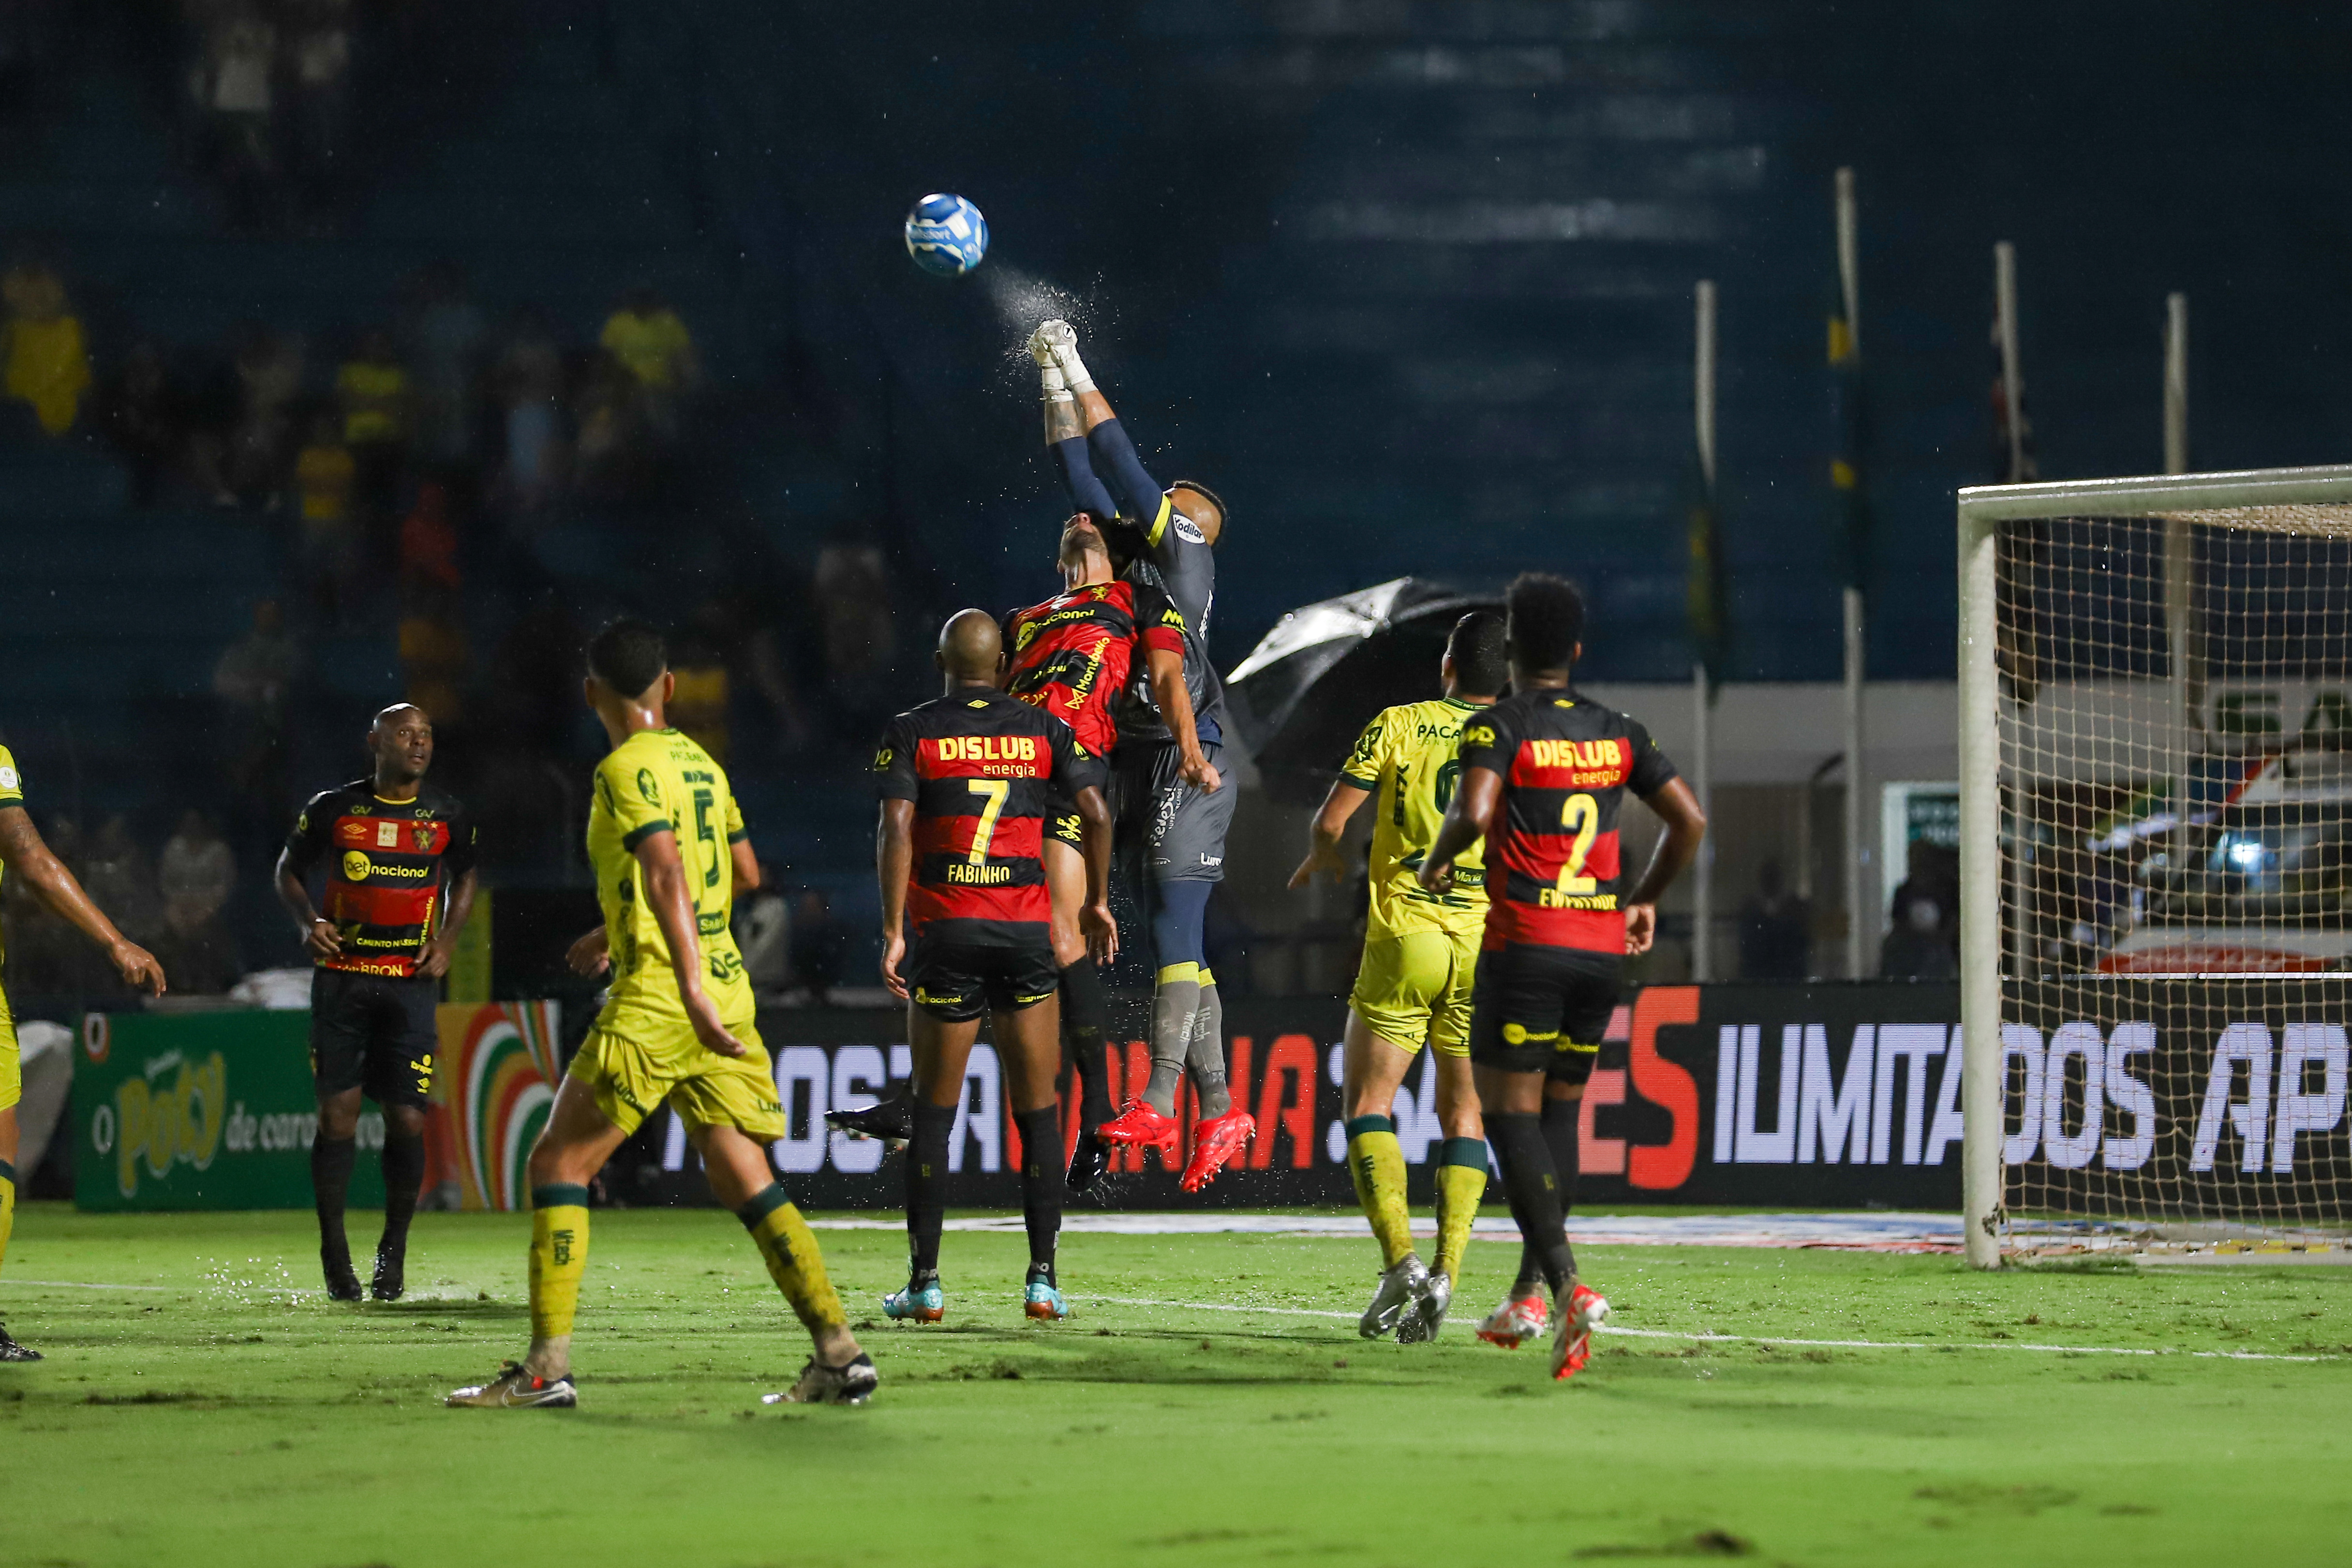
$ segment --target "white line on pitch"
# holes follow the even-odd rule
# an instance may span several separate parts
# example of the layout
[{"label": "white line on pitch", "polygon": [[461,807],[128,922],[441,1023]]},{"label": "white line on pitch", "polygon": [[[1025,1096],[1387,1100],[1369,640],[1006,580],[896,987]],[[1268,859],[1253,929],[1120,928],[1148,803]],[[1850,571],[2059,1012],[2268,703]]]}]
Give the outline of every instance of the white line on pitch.
[{"label": "white line on pitch", "polygon": [[[1814,1339],[1641,1329],[1602,1324],[1597,1331],[1608,1335],[1706,1342],[1740,1342],[1805,1347],[1898,1350],[1974,1350],[2137,1356],[2185,1355],[2196,1358],[2310,1363],[2336,1359],[2314,1355],[2224,1351],[2203,1351],[2012,1342],[1933,1342]],[[1318,1310],[1073,1295],[1070,1299],[1112,1304],[1245,1313],[1275,1314],[1346,1320],[1357,1318],[1357,1313]]]},{"label": "white line on pitch", "polygon": [[0,1279],[0,1285],[12,1286],[28,1286],[104,1290],[167,1291],[172,1288],[147,1285],[50,1280],[8,1276]]}]

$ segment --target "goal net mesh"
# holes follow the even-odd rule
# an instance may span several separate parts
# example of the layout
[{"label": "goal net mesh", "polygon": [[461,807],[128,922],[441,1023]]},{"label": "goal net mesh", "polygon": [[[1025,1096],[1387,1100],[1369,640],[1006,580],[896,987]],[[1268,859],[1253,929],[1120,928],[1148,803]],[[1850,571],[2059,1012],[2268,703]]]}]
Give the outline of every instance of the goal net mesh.
[{"label": "goal net mesh", "polygon": [[2352,506],[2246,506],[2137,517],[2060,516],[2001,524],[1997,547],[2004,1196],[2012,1242],[2030,1247],[2075,1235],[2269,1241],[2336,1232],[2346,1219],[2352,1151],[2346,1114],[2352,971]]}]

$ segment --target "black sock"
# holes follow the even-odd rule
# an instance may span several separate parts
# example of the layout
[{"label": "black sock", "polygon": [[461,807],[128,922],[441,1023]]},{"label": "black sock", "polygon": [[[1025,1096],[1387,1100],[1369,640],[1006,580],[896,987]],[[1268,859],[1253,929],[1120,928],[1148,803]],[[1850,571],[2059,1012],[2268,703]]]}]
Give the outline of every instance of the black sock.
[{"label": "black sock", "polygon": [[323,1259],[346,1271],[351,1264],[344,1223],[347,1194],[356,1158],[356,1139],[331,1140],[321,1132],[314,1135],[310,1156],[310,1170]]},{"label": "black sock", "polygon": [[1030,1261],[1033,1270],[1041,1266],[1050,1270],[1055,1258],[1065,1204],[1066,1189],[1059,1106],[1051,1105],[1030,1111],[1014,1113],[1013,1121],[1023,1145],[1022,1165],[1024,1216],[1030,1247]]},{"label": "black sock", "polygon": [[1060,992],[1065,1047],[1076,1066],[1081,1087],[1081,1127],[1089,1132],[1116,1115],[1108,1088],[1108,1068],[1106,1052],[1108,1005],[1097,966],[1091,955],[1084,956],[1060,971]]},{"label": "black sock", "polygon": [[[1572,1213],[1580,1171],[1580,1100],[1547,1098],[1541,1116],[1542,1132],[1551,1155],[1559,1184],[1563,1215]],[[1524,1294],[1542,1279],[1542,1263],[1534,1246],[1524,1244],[1515,1294]]]},{"label": "black sock", "polygon": [[397,1251],[404,1247],[410,1226],[418,1203],[426,1163],[425,1140],[420,1135],[404,1137],[388,1127],[381,1158],[386,1195],[383,1234],[379,1248]]},{"label": "black sock", "polygon": [[1575,1272],[1573,1255],[1567,1240],[1559,1184],[1538,1114],[1487,1112],[1485,1128],[1498,1159],[1509,1206],[1525,1242],[1536,1251],[1540,1273],[1558,1299]]},{"label": "black sock", "polygon": [[957,1113],[955,1108],[936,1106],[919,1097],[913,1103],[914,1138],[905,1155],[905,1184],[911,1275],[918,1279],[936,1274],[944,1217],[944,1192],[949,1145]]},{"label": "black sock", "polygon": [[1022,1165],[1024,1215],[1030,1248],[1030,1276],[1034,1279],[1042,1268],[1046,1282],[1055,1283],[1054,1264],[1064,1205],[1065,1179],[1058,1106],[1050,1106],[1015,1114],[1013,1119],[1023,1144]]}]

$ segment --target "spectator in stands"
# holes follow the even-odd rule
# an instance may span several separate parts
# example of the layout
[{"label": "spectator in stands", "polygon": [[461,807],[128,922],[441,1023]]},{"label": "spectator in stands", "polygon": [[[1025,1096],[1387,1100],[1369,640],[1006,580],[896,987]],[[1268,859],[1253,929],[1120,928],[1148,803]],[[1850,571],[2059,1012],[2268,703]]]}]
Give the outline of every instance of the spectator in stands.
[{"label": "spectator in stands", "polygon": [[[286,626],[281,605],[273,598],[257,603],[250,629],[225,651],[214,672],[214,691],[223,705],[230,780],[240,800],[266,794],[273,803],[282,798],[285,761],[285,723],[290,689],[299,665],[299,647]],[[271,821],[282,813],[274,808],[268,813]]]},{"label": "spectator in stands", "polygon": [[29,405],[42,431],[51,437],[62,436],[74,426],[91,376],[82,322],[71,310],[63,283],[52,268],[36,259],[20,262],[0,277],[0,365],[5,365],[5,395]]},{"label": "spectator in stands", "polygon": [[465,682],[470,665],[470,649],[454,591],[432,578],[412,580],[404,595],[406,605],[398,627],[398,647],[405,700],[425,710],[446,745],[449,732],[461,727],[466,718]]},{"label": "spectator in stands", "polygon": [[285,80],[289,90],[284,139],[295,200],[303,216],[315,220],[331,216],[336,206],[346,149],[351,95],[352,37],[348,0],[292,0],[286,7]]},{"label": "spectator in stands", "polygon": [[579,479],[589,493],[610,499],[625,499],[638,495],[648,474],[644,410],[632,375],[610,352],[599,351],[587,365],[577,397],[578,425],[575,449]]},{"label": "spectator in stands", "polygon": [[208,910],[196,899],[166,899],[161,926],[153,938],[152,949],[169,977],[174,994],[187,995],[219,995],[226,994],[245,973],[236,942],[216,906]]},{"label": "spectator in stands", "polygon": [[190,414],[185,393],[173,375],[164,355],[154,342],[143,340],[131,346],[116,374],[102,385],[93,405],[93,422],[105,441],[120,454],[129,469],[131,503],[142,510],[155,505],[166,482],[183,474],[189,461]]},{"label": "spectator in stands", "polygon": [[444,260],[428,265],[418,279],[416,306],[410,323],[409,359],[415,386],[415,452],[427,470],[446,470],[469,464],[474,457],[486,323],[468,295],[465,273],[456,264]]},{"label": "spectator in stands", "polygon": [[260,502],[274,510],[280,504],[288,464],[294,453],[298,432],[295,412],[305,377],[305,349],[299,336],[278,332],[255,321],[240,330],[234,362],[238,385],[238,408],[226,455],[226,484],[247,505]]},{"label": "spectator in stands", "polygon": [[404,590],[429,587],[454,592],[463,585],[458,561],[458,536],[449,519],[446,489],[440,481],[427,480],[419,486],[415,504],[403,522],[399,537],[398,573]]},{"label": "spectator in stands", "polygon": [[264,220],[273,208],[278,167],[273,137],[274,87],[277,67],[277,29],[257,6],[231,2],[214,9],[205,24],[202,58],[191,77],[191,90],[204,115],[205,157],[227,200],[231,222],[248,227]]},{"label": "spectator in stands", "polygon": [[1739,910],[1740,978],[1751,980],[1803,980],[1809,976],[1811,910],[1807,901],[1788,889],[1780,861],[1769,858],[1759,868],[1756,890]]},{"label": "spectator in stands", "polygon": [[806,987],[814,1005],[828,1005],[831,992],[840,984],[846,963],[849,936],[847,931],[832,916],[825,893],[814,888],[803,892],[790,922],[789,948],[791,966],[796,983]]},{"label": "spectator in stands", "polygon": [[87,893],[126,935],[135,942],[152,941],[161,927],[162,902],[152,861],[131,834],[126,816],[118,812],[109,816],[90,847],[80,879]]},{"label": "spectator in stands", "polygon": [[356,555],[352,504],[357,467],[341,435],[341,422],[332,415],[321,415],[313,419],[309,439],[295,459],[294,476],[299,527],[299,572],[316,610],[330,624],[340,617]]},{"label": "spectator in stands", "polygon": [[678,401],[698,382],[699,371],[693,338],[681,320],[654,289],[641,288],[627,293],[604,323],[598,342],[625,369],[634,383],[639,405],[650,427],[665,440],[676,437]]},{"label": "spectator in stands", "polygon": [[504,460],[500,483],[510,506],[525,516],[535,513],[553,496],[561,482],[563,453],[561,406],[565,374],[562,353],[544,316],[528,306],[515,314],[493,374],[496,396],[503,416]]},{"label": "spectator in stands", "polygon": [[[176,906],[185,905],[195,921],[209,919],[225,906],[234,888],[235,866],[231,852],[204,811],[192,807],[185,811],[173,836],[166,843],[158,860],[158,888],[165,906],[167,920]],[[175,971],[166,969],[175,986],[180,984]]]},{"label": "spectator in stands", "polygon": [[1956,979],[1959,972],[1957,955],[1941,928],[1947,912],[1932,899],[1923,894],[1896,900],[1893,927],[1883,942],[1880,972],[1883,977],[1927,980]]},{"label": "spectator in stands", "polygon": [[838,535],[819,552],[814,575],[829,692],[835,698],[841,721],[853,731],[862,731],[890,699],[888,676],[898,650],[887,567],[882,550],[855,530]]},{"label": "spectator in stands", "polygon": [[363,528],[383,526],[389,521],[411,435],[413,394],[410,379],[388,331],[378,327],[364,333],[354,354],[340,367],[335,392],[343,420],[342,437],[355,465],[354,492]]}]

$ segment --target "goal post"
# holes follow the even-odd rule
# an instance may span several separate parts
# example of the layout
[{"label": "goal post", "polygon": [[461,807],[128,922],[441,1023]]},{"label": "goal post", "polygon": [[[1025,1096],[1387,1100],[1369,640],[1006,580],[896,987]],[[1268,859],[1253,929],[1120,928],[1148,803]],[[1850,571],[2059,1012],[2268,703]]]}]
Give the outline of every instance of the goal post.
[{"label": "goal post", "polygon": [[1988,1268],[2019,1247],[2311,1236],[2341,1227],[2352,1199],[2346,1094],[2352,972],[2352,466],[1964,488],[1958,500],[1963,1197],[1967,1259]]}]

